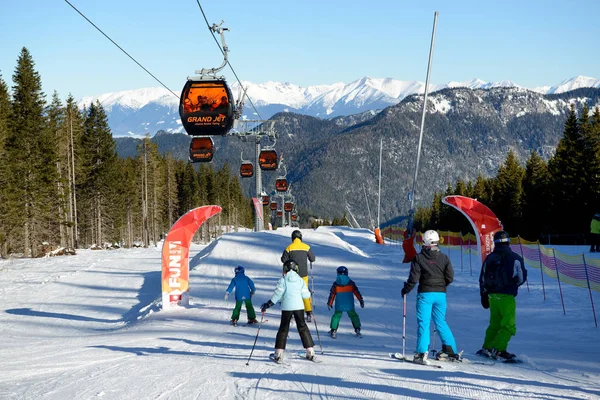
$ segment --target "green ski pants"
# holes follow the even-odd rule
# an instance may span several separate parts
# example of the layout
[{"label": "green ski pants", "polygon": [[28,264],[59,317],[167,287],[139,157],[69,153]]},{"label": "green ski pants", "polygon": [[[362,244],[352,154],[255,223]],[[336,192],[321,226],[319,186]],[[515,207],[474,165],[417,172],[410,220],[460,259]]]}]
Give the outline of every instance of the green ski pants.
[{"label": "green ski pants", "polygon": [[516,303],[514,295],[502,294],[489,294],[490,314],[490,318],[489,325],[486,331],[483,347],[487,349],[495,349],[499,351],[506,351],[509,342],[512,336],[516,335],[516,326],[515,322],[516,314]]},{"label": "green ski pants", "polygon": [[[343,311],[338,311],[336,310],[332,316],[330,326],[331,329],[336,330],[338,329],[340,320],[343,314]],[[349,311],[347,311],[347,313],[350,318],[352,322],[352,324],[355,329],[358,328],[360,329],[361,325],[359,316],[354,309]]]},{"label": "green ski pants", "polygon": [[239,320],[240,313],[241,309],[243,303],[245,303],[246,310],[247,312],[248,320],[256,319],[256,314],[254,309],[252,303],[251,299],[248,299],[244,300],[236,300],[236,304],[231,317],[232,320]]}]

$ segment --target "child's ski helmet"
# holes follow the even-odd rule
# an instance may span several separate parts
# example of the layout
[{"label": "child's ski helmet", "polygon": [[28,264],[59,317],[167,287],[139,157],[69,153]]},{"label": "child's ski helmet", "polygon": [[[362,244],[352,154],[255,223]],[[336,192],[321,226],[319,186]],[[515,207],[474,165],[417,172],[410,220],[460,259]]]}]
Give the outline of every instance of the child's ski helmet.
[{"label": "child's ski helmet", "polygon": [[505,231],[499,231],[494,234],[494,238],[493,240],[495,244],[508,245],[510,242],[510,235]]},{"label": "child's ski helmet", "polygon": [[296,261],[289,259],[291,260],[287,260],[283,265],[283,271],[284,273],[288,272],[292,270],[293,271],[298,272],[298,265]]},{"label": "child's ski helmet", "polygon": [[346,275],[348,275],[348,268],[344,266],[341,266],[337,268],[337,274]]},{"label": "child's ski helmet", "polygon": [[246,272],[245,271],[244,267],[240,265],[238,266],[234,269],[235,274],[242,273]]}]

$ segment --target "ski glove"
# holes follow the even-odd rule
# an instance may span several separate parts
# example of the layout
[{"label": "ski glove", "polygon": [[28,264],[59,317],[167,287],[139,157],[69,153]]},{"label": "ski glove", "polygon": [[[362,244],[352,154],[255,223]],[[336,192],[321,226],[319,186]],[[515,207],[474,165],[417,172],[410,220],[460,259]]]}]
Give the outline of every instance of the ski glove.
[{"label": "ski glove", "polygon": [[224,300],[228,300],[229,294],[229,292],[226,292],[224,298]]},{"label": "ski glove", "polygon": [[332,306],[328,304],[327,306],[329,311],[332,309]]},{"label": "ski glove", "polygon": [[255,293],[254,291],[251,291],[250,294],[251,298]]},{"label": "ski glove", "polygon": [[408,291],[407,288],[408,285],[406,281],[404,284],[404,286],[401,291],[401,293],[402,297],[403,297],[409,293],[409,289]]},{"label": "ski glove", "polygon": [[363,308],[364,308],[364,300],[360,300],[360,307]]},{"label": "ski glove", "polygon": [[484,309],[488,309],[490,308],[489,299],[488,295],[486,293],[482,293],[481,296],[481,304]]},{"label": "ski glove", "polygon": [[269,308],[275,304],[270,300],[267,302],[262,304],[261,307],[261,312],[263,312],[263,313]]}]

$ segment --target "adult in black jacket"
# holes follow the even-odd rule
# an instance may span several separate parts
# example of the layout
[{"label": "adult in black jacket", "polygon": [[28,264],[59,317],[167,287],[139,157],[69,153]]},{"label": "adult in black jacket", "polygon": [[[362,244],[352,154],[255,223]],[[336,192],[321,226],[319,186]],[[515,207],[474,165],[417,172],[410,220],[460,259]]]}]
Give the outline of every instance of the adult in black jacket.
[{"label": "adult in black jacket", "polygon": [[457,358],[455,339],[445,319],[446,309],[446,287],[452,283],[454,276],[453,267],[448,257],[439,251],[439,236],[436,231],[428,230],[423,235],[423,244],[421,252],[415,256],[411,263],[410,274],[401,292],[403,297],[411,291],[418,282],[418,291],[416,309],[418,327],[417,334],[417,345],[414,362],[426,363],[430,339],[429,338],[430,322],[432,317],[438,333],[442,342],[442,351],[437,354],[437,359]]}]

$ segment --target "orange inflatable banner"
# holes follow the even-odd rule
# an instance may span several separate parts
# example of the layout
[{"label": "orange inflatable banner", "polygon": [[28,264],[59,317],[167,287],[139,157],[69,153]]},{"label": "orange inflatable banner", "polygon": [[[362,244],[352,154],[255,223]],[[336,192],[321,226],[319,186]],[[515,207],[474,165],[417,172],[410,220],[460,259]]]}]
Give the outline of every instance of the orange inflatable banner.
[{"label": "orange inflatable banner", "polygon": [[442,202],[460,211],[470,222],[474,230],[477,241],[477,245],[478,251],[481,256],[482,264],[486,256],[493,251],[493,235],[498,231],[503,229],[501,222],[496,216],[488,207],[474,199],[463,196],[455,195],[443,197]]},{"label": "orange inflatable banner", "polygon": [[194,234],[207,219],[221,212],[222,208],[218,206],[207,206],[199,207],[189,211],[177,220],[168,233],[165,239],[162,250],[162,305],[163,309],[180,306],[189,306],[189,248]]}]

